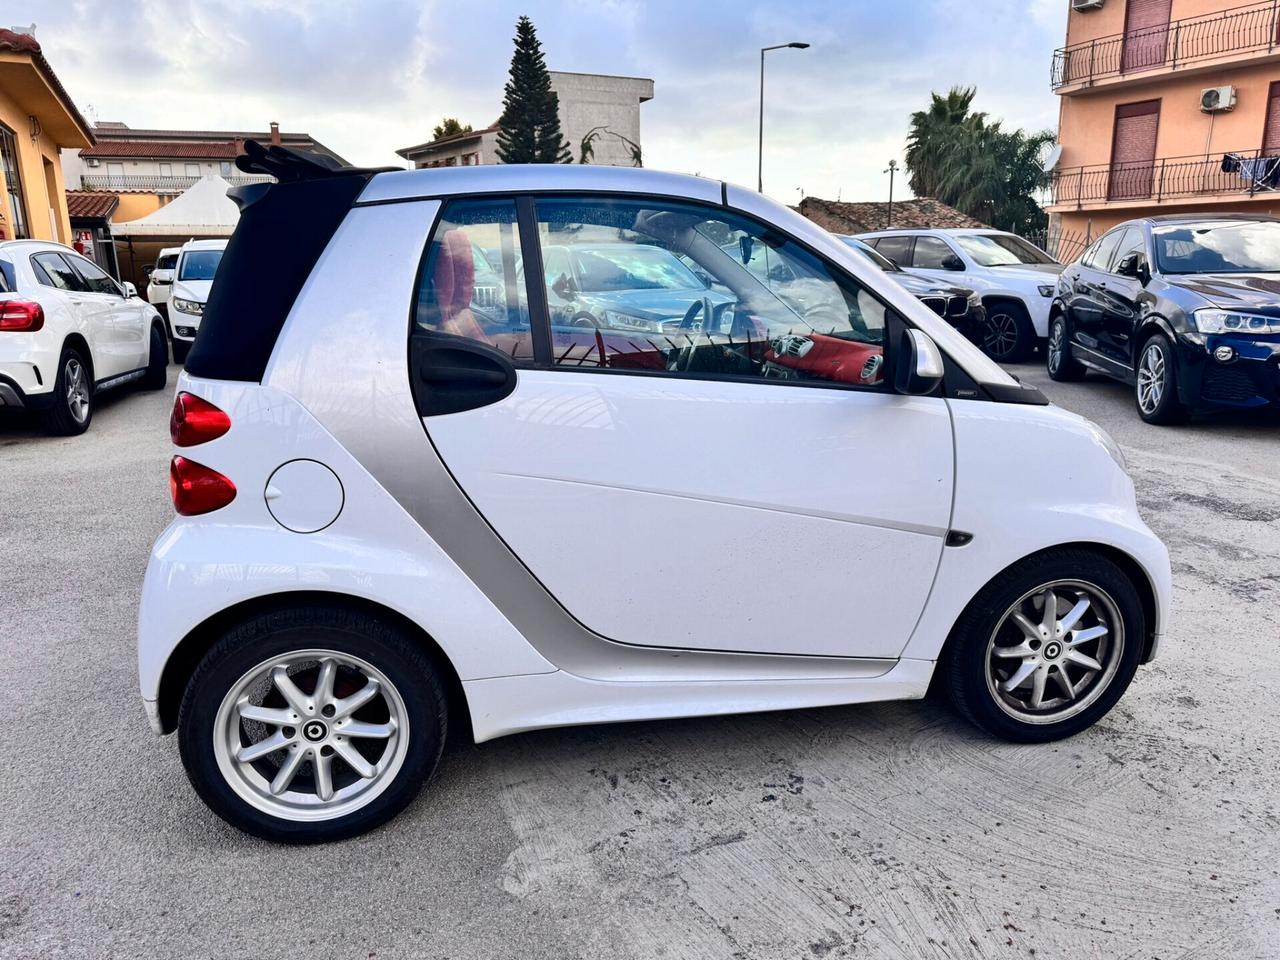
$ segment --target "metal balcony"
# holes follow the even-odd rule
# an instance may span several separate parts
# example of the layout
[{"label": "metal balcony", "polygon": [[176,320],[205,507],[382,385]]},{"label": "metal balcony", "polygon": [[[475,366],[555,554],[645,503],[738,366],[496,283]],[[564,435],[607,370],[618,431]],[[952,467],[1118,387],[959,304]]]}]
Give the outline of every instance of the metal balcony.
[{"label": "metal balcony", "polygon": [[1054,89],[1071,84],[1092,84],[1098,80],[1164,68],[1176,69],[1182,66],[1229,55],[1272,51],[1280,45],[1280,5],[1273,0],[1264,1],[1176,21],[1158,27],[1104,37],[1058,49],[1054,55],[1051,80]]},{"label": "metal balcony", "polygon": [[1050,185],[1050,206],[1081,206],[1112,202],[1149,201],[1201,197],[1251,197],[1264,194],[1280,198],[1280,157],[1262,155],[1260,150],[1230,152],[1207,157],[1203,155],[1155,159],[1151,161],[1102,164],[1061,169],[1055,172]]},{"label": "metal balcony", "polygon": [[[192,176],[109,175],[90,175],[86,174],[81,176],[81,189],[86,190],[118,192],[141,192],[165,195],[181,193],[199,181],[202,177]],[[233,186],[238,186],[256,183],[272,182],[273,178],[267,176],[249,175],[230,175],[221,178]]]}]

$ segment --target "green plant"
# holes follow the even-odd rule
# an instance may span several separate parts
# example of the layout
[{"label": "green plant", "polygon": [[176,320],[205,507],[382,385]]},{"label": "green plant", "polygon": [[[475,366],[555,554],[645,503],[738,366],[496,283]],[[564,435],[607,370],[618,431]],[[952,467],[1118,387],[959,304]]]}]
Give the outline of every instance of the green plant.
[{"label": "green plant", "polygon": [[469,124],[463,126],[457,118],[449,117],[443,119],[441,123],[433,128],[433,140],[438,140],[459,135],[472,133],[474,128]]},{"label": "green plant", "polygon": [[503,113],[500,117],[496,153],[502,163],[571,163],[569,145],[562,135],[559,121],[557,96],[551,88],[550,77],[534,26],[528,17],[522,15],[517,22],[515,44],[508,80],[504,89]]}]

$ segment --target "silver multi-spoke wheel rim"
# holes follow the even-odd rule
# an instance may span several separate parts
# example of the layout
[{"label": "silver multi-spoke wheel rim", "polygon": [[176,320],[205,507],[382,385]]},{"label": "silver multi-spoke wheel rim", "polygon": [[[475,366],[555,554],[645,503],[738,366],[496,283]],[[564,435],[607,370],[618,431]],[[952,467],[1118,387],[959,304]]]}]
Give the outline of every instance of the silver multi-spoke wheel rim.
[{"label": "silver multi-spoke wheel rim", "polygon": [[1052,329],[1048,346],[1048,367],[1051,372],[1056,372],[1060,365],[1061,361],[1064,337],[1063,327],[1061,321],[1056,321]]},{"label": "silver multi-spoke wheel rim", "polygon": [[984,325],[983,347],[992,356],[1003,357],[1011,353],[1017,341],[1017,323],[1014,317],[1006,313],[989,314]]},{"label": "silver multi-spoke wheel rim", "polygon": [[1123,622],[1113,599],[1097,585],[1077,580],[1055,580],[1027,592],[1006,610],[988,641],[986,659],[986,678],[989,692],[1002,711],[1022,722],[1037,724],[1057,723],[1074,716],[1091,706],[1107,690],[1121,663],[1125,640]]},{"label": "silver multi-spoke wheel rim", "polygon": [[64,379],[66,386],[66,398],[68,411],[77,423],[84,423],[87,418],[90,405],[90,397],[88,380],[83,366],[77,358],[72,357],[67,360],[64,369]]},{"label": "silver multi-spoke wheel rim", "polygon": [[382,672],[358,657],[330,650],[309,648],[266,660],[245,673],[226,693],[215,719],[213,745],[219,769],[231,788],[245,801],[267,814],[290,821],[320,821],[345,816],[374,801],[395,779],[406,759],[409,737],[407,710],[399,692]]},{"label": "silver multi-spoke wheel rim", "polygon": [[1139,367],[1137,379],[1137,396],[1139,407],[1144,413],[1151,414],[1159,407],[1165,388],[1166,365],[1163,352],[1156,343],[1151,343],[1145,349]]}]

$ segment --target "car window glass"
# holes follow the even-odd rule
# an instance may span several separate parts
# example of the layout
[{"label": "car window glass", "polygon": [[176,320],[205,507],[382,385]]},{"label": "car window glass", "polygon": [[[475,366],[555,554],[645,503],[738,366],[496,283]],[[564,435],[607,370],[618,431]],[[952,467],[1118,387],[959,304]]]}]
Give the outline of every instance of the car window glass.
[{"label": "car window glass", "polygon": [[1136,253],[1145,261],[1145,250],[1142,231],[1134,226],[1125,230],[1117,246],[1110,263],[1110,272],[1116,272],[1120,263],[1130,254]]},{"label": "car window glass", "polygon": [[224,251],[216,250],[190,250],[182,255],[179,270],[178,280],[213,280]]},{"label": "car window glass", "polygon": [[[642,199],[558,198],[535,201],[537,224],[544,250],[565,249],[577,270],[570,282],[552,282],[547,289],[554,359],[560,367],[648,371],[676,375],[833,383],[849,386],[873,386],[881,383],[886,307],[867,290],[782,234],[750,219],[693,204]],[[598,257],[608,262],[602,283],[581,265]]]},{"label": "car window glass", "polygon": [[901,266],[909,266],[909,256],[913,238],[904,236],[896,237],[884,237],[871,241],[877,252],[891,259]]},{"label": "car window glass", "polygon": [[1121,238],[1121,231],[1112,231],[1100,239],[1093,252],[1091,259],[1086,265],[1101,271],[1106,271],[1111,261],[1112,256]]},{"label": "car window glass", "polygon": [[172,270],[177,263],[177,254],[163,255],[157,260],[156,269],[165,270]]},{"label": "car window glass", "polygon": [[72,292],[87,292],[88,288],[82,279],[58,253],[43,253],[32,256],[31,260],[38,282],[44,285]]},{"label": "car window glass", "polygon": [[415,321],[419,329],[469,338],[489,345],[508,354],[515,363],[531,363],[533,358],[529,314],[520,268],[523,258],[519,240],[515,202],[510,200],[467,200],[450,202],[442,212],[429,245],[416,300]]},{"label": "car window glass", "polygon": [[944,261],[956,255],[944,241],[934,237],[922,236],[916,238],[912,262],[913,267],[924,269],[945,269]]},{"label": "car window glass", "polygon": [[64,258],[71,262],[80,275],[91,292],[113,295],[118,297],[122,295],[122,291],[108,275],[93,263],[82,257],[74,257],[69,255]]},{"label": "car window glass", "polygon": [[954,238],[956,243],[969,254],[970,258],[980,266],[987,267],[995,267],[1024,264],[1053,264],[1057,262],[1043,251],[1019,237],[1006,234],[960,234]]},{"label": "car window glass", "polygon": [[1154,231],[1154,245],[1159,271],[1170,274],[1219,273],[1280,273],[1280,222],[1265,220],[1207,220],[1199,222],[1160,227]]}]

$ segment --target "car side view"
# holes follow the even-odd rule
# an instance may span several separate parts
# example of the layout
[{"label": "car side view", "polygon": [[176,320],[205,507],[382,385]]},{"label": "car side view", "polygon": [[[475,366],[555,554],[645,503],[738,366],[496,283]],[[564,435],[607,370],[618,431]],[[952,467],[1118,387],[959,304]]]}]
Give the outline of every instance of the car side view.
[{"label": "car side view", "polygon": [[154,308],[139,298],[131,283],[118,284],[106,272],[68,246],[45,241],[21,240],[0,243],[0,410],[30,410],[39,414],[48,432],[65,436],[83,433],[90,425],[99,391],[133,382],[145,389],[161,389],[166,385],[168,354],[163,322]]},{"label": "car side view", "polygon": [[[478,742],[537,728],[921,698],[935,680],[964,716],[997,738],[1038,743],[1077,734],[1108,713],[1158,647],[1171,596],[1168,552],[1143,522],[1117,447],[1101,430],[1020,384],[862,255],[788,208],[732,184],[647,170],[598,166],[502,165],[387,172],[351,169],[296,151],[249,142],[240,169],[280,180],[232,190],[242,210],[174,400],[171,487],[177,516],[154,544],[142,592],[137,641],[142,698],[155,731],[176,734],[190,782],[214,811],[236,827],[279,842],[308,843],[355,835],[386,821],[409,803],[435,768],[447,730],[459,726]],[[583,326],[553,309],[546,251],[630,244],[638,261],[664,250],[707,276],[719,295],[696,298],[660,332]],[[747,264],[761,243],[803,284],[784,297]],[[483,323],[474,312],[478,249],[494,294]]]},{"label": "car side view", "polygon": [[1063,266],[1033,244],[1016,235],[993,229],[968,228],[964,229],[897,230],[859,235],[865,242],[909,272],[943,283],[961,283],[978,291],[986,308],[979,341],[984,352],[999,362],[1025,362],[1047,338],[1049,307]]},{"label": "car side view", "polygon": [[227,244],[223,239],[189,240],[180,250],[168,296],[167,313],[172,334],[175,361],[181,362],[185,360],[199,329],[205,304],[210,294],[216,272]]},{"label": "car side view", "polygon": [[159,251],[155,263],[149,268],[145,268],[148,279],[146,290],[146,298],[164,317],[167,313],[167,303],[174,276],[174,274],[181,248],[164,248]]},{"label": "car side view", "polygon": [[1184,422],[1196,411],[1280,408],[1280,219],[1259,216],[1177,215],[1127,221],[1104,234],[1064,271],[1052,309],[1047,368],[1053,380],[1081,380],[1090,369],[1134,386],[1138,415],[1148,423],[1164,425]]}]

